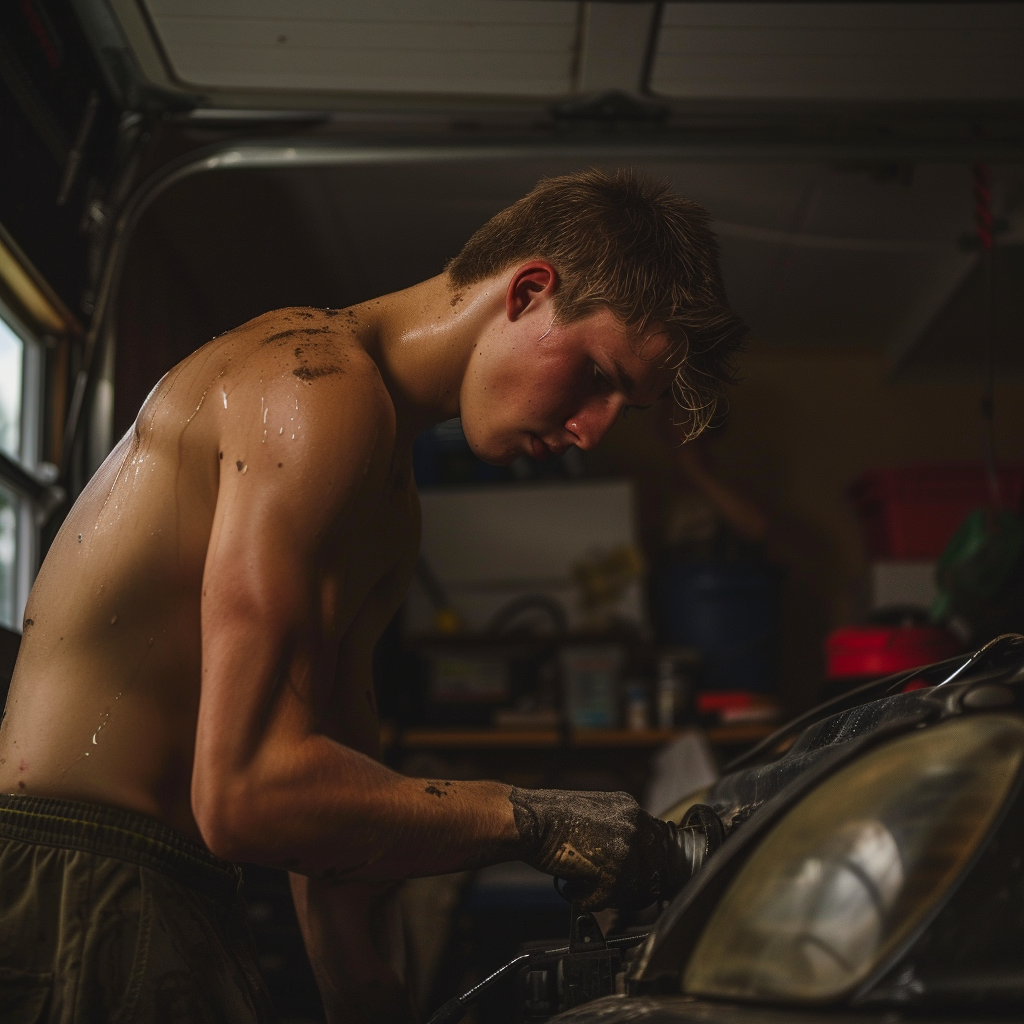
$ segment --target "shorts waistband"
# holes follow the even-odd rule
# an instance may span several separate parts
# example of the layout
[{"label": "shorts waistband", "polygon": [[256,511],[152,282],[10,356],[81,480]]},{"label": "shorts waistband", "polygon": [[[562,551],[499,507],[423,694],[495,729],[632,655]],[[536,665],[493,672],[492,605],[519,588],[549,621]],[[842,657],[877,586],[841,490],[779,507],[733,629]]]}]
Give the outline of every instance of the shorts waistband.
[{"label": "shorts waistband", "polygon": [[240,871],[235,865],[216,856],[200,844],[162,823],[135,812],[103,805],[45,797],[0,795],[0,837],[46,846],[72,849],[123,860],[158,871],[185,885],[226,901],[233,899],[239,887]]}]

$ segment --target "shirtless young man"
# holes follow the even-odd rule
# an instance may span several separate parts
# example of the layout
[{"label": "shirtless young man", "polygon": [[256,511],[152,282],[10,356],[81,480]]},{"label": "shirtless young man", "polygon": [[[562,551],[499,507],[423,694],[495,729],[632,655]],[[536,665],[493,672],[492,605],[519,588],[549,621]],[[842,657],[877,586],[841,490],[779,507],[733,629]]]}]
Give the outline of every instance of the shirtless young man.
[{"label": "shirtless young man", "polygon": [[648,816],[625,794],[524,791],[493,783],[404,778],[381,765],[370,668],[374,642],[403,599],[418,554],[418,507],[410,469],[413,438],[431,424],[459,415],[472,450],[492,464],[595,446],[625,407],[650,405],[672,387],[699,426],[744,328],[724,302],[714,242],[703,211],[642,178],[593,171],[548,181],[483,227],[442,275],[400,292],[344,310],[285,309],[263,316],[207,344],[169,372],[77,502],[42,567],[27,608],[23,641],[0,738],[0,836],[0,1005],[47,1006],[45,1020],[262,1020],[270,1017],[239,918],[234,860],[288,868],[301,925],[330,1021],[407,1019],[412,1014],[384,935],[384,896],[395,881],[516,858],[575,881],[590,906],[644,904],[677,882],[673,828]]}]

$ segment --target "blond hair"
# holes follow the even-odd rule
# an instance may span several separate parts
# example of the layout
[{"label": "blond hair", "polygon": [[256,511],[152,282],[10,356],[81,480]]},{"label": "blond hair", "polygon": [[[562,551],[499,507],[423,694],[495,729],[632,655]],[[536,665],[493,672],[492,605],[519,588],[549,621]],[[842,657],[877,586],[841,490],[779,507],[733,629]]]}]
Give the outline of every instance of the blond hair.
[{"label": "blond hair", "polygon": [[532,258],[549,261],[560,275],[555,300],[556,322],[571,323],[607,307],[626,328],[642,336],[652,325],[664,325],[672,341],[671,358],[677,370],[671,391],[683,415],[679,423],[688,439],[705,429],[727,384],[736,382],[732,359],[747,334],[747,327],[728,305],[721,279],[718,247],[706,209],[671,192],[669,185],[623,169],[610,174],[591,170],[541,180],[531,192],[484,223],[446,267],[451,285],[456,288],[475,283]]}]

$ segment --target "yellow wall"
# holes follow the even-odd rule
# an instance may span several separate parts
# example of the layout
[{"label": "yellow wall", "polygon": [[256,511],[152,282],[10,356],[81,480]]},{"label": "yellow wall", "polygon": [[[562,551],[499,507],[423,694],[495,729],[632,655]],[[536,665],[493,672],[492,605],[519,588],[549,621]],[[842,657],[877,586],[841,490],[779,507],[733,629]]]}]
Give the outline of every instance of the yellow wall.
[{"label": "yellow wall", "polygon": [[[882,356],[869,350],[802,350],[758,347],[755,341],[740,360],[743,382],[731,392],[728,422],[710,448],[718,476],[760,503],[771,518],[770,556],[786,568],[783,602],[782,692],[793,705],[810,701],[822,678],[821,644],[828,630],[862,616],[866,600],[866,562],[857,521],[844,493],[849,483],[867,468],[920,461],[981,459],[978,385],[889,384]],[[650,413],[622,421],[608,437],[598,461],[607,471],[634,472],[647,499],[646,521],[656,515],[659,498],[671,484],[671,466],[665,449],[658,440]],[[997,387],[997,456],[1003,461],[1024,461],[1024,385]]]}]

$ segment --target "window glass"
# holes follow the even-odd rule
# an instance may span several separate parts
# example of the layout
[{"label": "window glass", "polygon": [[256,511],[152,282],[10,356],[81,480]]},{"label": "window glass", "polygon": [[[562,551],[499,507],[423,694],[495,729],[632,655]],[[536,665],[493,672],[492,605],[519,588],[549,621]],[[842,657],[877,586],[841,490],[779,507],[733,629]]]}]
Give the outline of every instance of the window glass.
[{"label": "window glass", "polygon": [[0,484],[0,624],[10,629],[20,629],[20,623],[16,623],[18,606],[17,583],[17,541],[18,497],[8,489]]},{"label": "window glass", "polygon": [[20,459],[21,431],[21,414],[23,371],[24,341],[0,318],[0,449],[13,458]]}]

